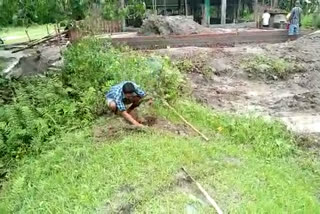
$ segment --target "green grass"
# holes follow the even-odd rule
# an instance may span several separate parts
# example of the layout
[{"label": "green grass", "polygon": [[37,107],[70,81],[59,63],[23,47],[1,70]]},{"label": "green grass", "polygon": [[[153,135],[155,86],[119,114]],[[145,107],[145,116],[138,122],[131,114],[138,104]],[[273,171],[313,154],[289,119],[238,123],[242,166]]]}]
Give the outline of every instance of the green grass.
[{"label": "green grass", "polygon": [[[200,203],[198,199],[178,189],[172,187],[176,182],[176,175],[182,166],[186,167],[217,201],[224,211],[234,213],[316,213],[320,211],[319,195],[320,178],[318,161],[311,155],[301,153],[293,144],[292,139],[282,126],[276,123],[264,121],[260,118],[238,117],[216,113],[189,101],[177,102],[175,107],[206,134],[210,137],[210,142],[204,142],[198,137],[180,137],[164,131],[149,129],[142,133],[129,133],[121,137],[107,140],[99,143],[93,141],[91,130],[87,129],[66,134],[62,138],[49,142],[57,146],[53,150],[36,157],[31,157],[24,159],[5,187],[1,196],[0,211],[11,213],[92,213],[105,211],[109,202],[116,207],[122,204],[133,204],[136,213],[183,213],[188,205],[192,205],[201,213],[211,213],[211,206]],[[180,121],[166,109],[158,105],[155,111],[160,112],[162,117],[169,119],[176,123]],[[121,188],[131,186],[132,191],[119,196]],[[278,140],[284,144],[276,144],[283,152],[272,146]],[[293,148],[286,151],[286,147]],[[245,139],[240,139],[242,134]]]},{"label": "green grass", "polygon": [[[11,27],[7,28],[2,28],[0,31],[0,37],[4,40],[5,44],[11,44],[16,43],[25,42],[29,41],[26,32],[25,33],[26,28],[24,27]],[[35,39],[39,39],[43,37],[48,35],[46,25],[35,25],[28,28],[27,28],[30,39],[34,40]],[[54,34],[55,33],[54,29],[54,25],[50,24],[51,25],[48,25],[49,32],[50,34]]]},{"label": "green grass", "polygon": [[[0,90],[8,96],[0,107],[0,175],[7,175],[0,193],[0,213],[111,213],[120,207],[131,206],[136,213],[183,213],[191,207],[201,213],[212,213],[212,208],[185,189],[177,187],[177,175],[183,166],[203,185],[226,213],[320,213],[319,195],[320,179],[319,157],[310,151],[304,151],[297,146],[296,138],[280,123],[256,117],[234,115],[218,113],[207,107],[195,102],[183,92],[187,83],[179,69],[167,58],[137,54],[133,51],[111,47],[109,42],[89,38],[72,46],[65,54],[65,67],[63,72],[47,75],[41,78],[37,77],[25,78],[19,81],[1,81]],[[134,131],[119,127],[112,118],[102,116],[105,106],[104,93],[112,85],[122,80],[134,80],[151,95],[162,95],[191,123],[209,137],[210,141],[206,142],[194,133],[187,137],[181,136],[160,127]],[[156,98],[153,108],[144,108],[144,113],[154,115],[173,124],[182,126],[182,121]],[[110,126],[122,129],[115,135],[109,135],[96,141],[93,129],[103,127],[106,131]],[[189,64],[181,64],[181,68],[189,67]],[[0,181],[4,180],[4,176],[0,176]]]}]

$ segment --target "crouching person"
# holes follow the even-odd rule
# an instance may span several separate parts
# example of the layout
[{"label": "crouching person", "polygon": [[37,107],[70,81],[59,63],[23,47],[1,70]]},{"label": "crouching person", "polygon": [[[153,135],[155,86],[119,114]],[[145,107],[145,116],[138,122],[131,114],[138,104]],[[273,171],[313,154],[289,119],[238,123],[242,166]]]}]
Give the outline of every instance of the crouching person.
[{"label": "crouching person", "polygon": [[[106,98],[109,109],[115,113],[115,114],[119,114],[123,117],[129,122],[133,125],[140,127],[144,127],[143,126],[140,122],[140,121],[134,118],[132,112],[135,108],[139,106],[140,104],[141,99],[146,95],[144,91],[139,88],[134,82],[126,81],[125,81],[113,86],[112,86],[108,93],[107,91]],[[129,108],[126,108],[126,106],[124,106],[129,104],[131,104]]]}]

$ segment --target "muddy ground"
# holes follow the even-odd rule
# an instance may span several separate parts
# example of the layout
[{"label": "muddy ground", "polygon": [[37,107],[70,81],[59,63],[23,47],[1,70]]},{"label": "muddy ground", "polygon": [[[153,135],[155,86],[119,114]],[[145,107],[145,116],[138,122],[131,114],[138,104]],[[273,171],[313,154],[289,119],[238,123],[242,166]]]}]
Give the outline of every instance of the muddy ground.
[{"label": "muddy ground", "polygon": [[[191,60],[196,65],[188,75],[194,95],[199,101],[207,104],[216,110],[247,114],[252,113],[265,116],[277,118],[284,122],[290,129],[298,133],[310,135],[320,136],[320,31],[305,36],[293,42],[289,42],[278,44],[264,44],[222,48],[217,49],[192,47],[163,49],[154,51],[163,55],[167,55],[176,60]],[[250,60],[258,57],[262,57],[264,61],[258,60],[253,62],[255,71],[251,73],[245,65]],[[278,69],[278,63],[281,67],[278,73],[271,69]],[[285,66],[285,73],[281,70]]]}]

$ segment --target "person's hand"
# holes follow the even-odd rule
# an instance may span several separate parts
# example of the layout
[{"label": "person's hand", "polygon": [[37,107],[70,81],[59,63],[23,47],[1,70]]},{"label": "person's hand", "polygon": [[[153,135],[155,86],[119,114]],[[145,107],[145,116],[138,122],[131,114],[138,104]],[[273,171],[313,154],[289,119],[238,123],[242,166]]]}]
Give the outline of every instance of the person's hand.
[{"label": "person's hand", "polygon": [[153,99],[151,97],[147,102],[147,103],[149,106],[153,104]]},{"label": "person's hand", "polygon": [[139,123],[135,125],[136,127],[140,128],[144,128],[145,126],[140,123]]}]

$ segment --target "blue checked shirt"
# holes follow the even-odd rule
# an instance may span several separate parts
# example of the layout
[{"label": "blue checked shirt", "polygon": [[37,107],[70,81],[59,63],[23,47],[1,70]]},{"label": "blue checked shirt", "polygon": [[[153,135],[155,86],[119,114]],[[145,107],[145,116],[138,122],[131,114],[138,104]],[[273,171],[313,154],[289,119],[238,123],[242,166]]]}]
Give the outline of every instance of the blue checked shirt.
[{"label": "blue checked shirt", "polygon": [[126,109],[124,102],[125,98],[123,91],[123,86],[124,84],[129,82],[133,84],[135,88],[135,92],[139,97],[143,97],[145,96],[145,92],[139,88],[140,87],[133,82],[129,81],[125,81],[113,86],[112,86],[110,90],[108,91],[106,95],[106,99],[110,99],[115,101],[117,108],[120,111],[125,111]]}]

